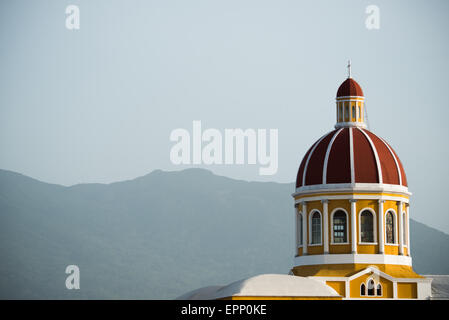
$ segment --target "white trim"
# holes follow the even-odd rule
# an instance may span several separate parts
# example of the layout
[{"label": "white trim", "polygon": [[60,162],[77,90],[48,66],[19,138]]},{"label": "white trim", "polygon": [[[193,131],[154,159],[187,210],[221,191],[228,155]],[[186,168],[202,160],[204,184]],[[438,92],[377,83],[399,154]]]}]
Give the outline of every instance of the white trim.
[{"label": "white trim", "polygon": [[412,266],[412,258],[409,256],[392,255],[382,254],[328,254],[324,255],[306,255],[298,256],[294,258],[294,266],[311,265],[334,264],[382,264],[399,265]]},{"label": "white trim", "polygon": [[[308,245],[311,246],[321,246],[323,243],[323,231],[322,214],[318,209],[314,209],[309,212],[309,240]],[[319,213],[320,217],[320,242],[318,243],[312,243],[313,236],[312,231],[312,218],[315,212]]]},{"label": "white trim", "polygon": [[306,161],[303,174],[302,181],[302,186],[306,185],[305,184],[305,180],[308,167],[309,161],[312,155],[316,148],[320,143],[329,133],[327,133],[321,137],[315,144],[312,148],[312,149],[309,154]]},{"label": "white trim", "polygon": [[358,201],[354,199],[350,199],[351,215],[351,245],[352,253],[357,253],[357,234],[356,224],[357,226],[356,219],[356,201]]},{"label": "white trim", "polygon": [[[350,163],[351,179],[351,183],[355,183],[355,177],[354,158],[354,154],[353,137],[353,133],[352,128],[349,128],[349,136],[350,154]],[[324,181],[323,182],[324,184]]]},{"label": "white trim", "polygon": [[395,281],[393,281],[393,299],[398,299],[397,290],[397,282]]},{"label": "white trim", "polygon": [[[296,249],[295,254],[298,254],[298,249],[302,247],[303,243],[302,232],[302,225],[304,221],[303,218],[302,212],[295,208],[296,214]],[[301,220],[301,228],[299,228],[299,223]]]},{"label": "white trim", "polygon": [[302,197],[295,200],[295,203],[300,203],[304,201],[320,201],[324,199],[333,200],[347,200],[351,199],[362,200],[381,200],[388,201],[386,200],[397,201],[403,201],[407,203],[408,203],[408,199],[405,199],[401,197],[386,196],[380,195],[359,195],[347,194],[345,195],[336,195],[330,196],[324,195],[318,196]]},{"label": "white trim", "polygon": [[403,207],[403,203],[400,201],[397,202],[398,206],[398,238],[399,250],[399,254],[402,255],[404,254],[404,222]]},{"label": "white trim", "polygon": [[333,136],[327,148],[324,161],[322,177],[322,183],[325,184],[326,184],[327,174],[327,169],[328,161],[331,149],[333,144],[335,140],[339,134],[343,129],[343,128],[339,130],[333,135]]},{"label": "white trim", "polygon": [[410,222],[409,209],[409,205],[406,205],[406,214],[407,220],[406,218],[407,224],[407,256],[411,256],[410,247],[411,247],[410,238]]},{"label": "white trim", "polygon": [[[331,245],[346,245],[350,244],[349,239],[349,215],[347,211],[343,208],[339,208],[341,207],[333,209],[330,215],[330,221],[331,221],[330,225],[331,237]],[[342,210],[346,215],[346,242],[342,243],[335,243],[334,240],[334,232],[333,228],[334,224],[333,217],[335,213],[336,212]]]},{"label": "white trim", "polygon": [[365,131],[359,129],[365,136],[369,143],[374,154],[378,171],[378,179],[380,184],[383,184],[382,171],[381,165],[378,154],[377,150],[373,142],[366,132],[363,132]]},{"label": "white trim", "polygon": [[[364,245],[373,245],[377,244],[377,216],[376,211],[369,207],[365,207],[358,212],[358,222],[359,220],[358,227],[359,235],[358,240],[359,238],[359,243],[357,244]],[[361,215],[364,211],[368,211],[372,214],[373,218],[373,238],[374,242],[373,243],[367,242],[362,242],[361,237],[361,227],[362,229]]]},{"label": "white trim", "polygon": [[336,100],[339,101],[352,101],[356,100],[353,98],[359,99],[363,99],[364,101],[365,97],[363,96],[339,96],[341,97],[336,97]]},{"label": "white trim", "polygon": [[302,240],[303,249],[302,254],[305,255],[307,254],[307,229],[308,225],[307,212],[307,203],[304,201],[302,204],[303,222],[302,228],[303,227],[302,232],[303,242]]},{"label": "white trim", "polygon": [[379,249],[379,253],[382,254],[384,253],[384,242],[385,244],[384,237],[384,233],[385,235],[384,228],[384,222],[383,218],[384,214],[384,208],[383,204],[384,202],[383,200],[379,200],[378,203],[378,222],[379,220],[378,227],[378,233]]},{"label": "white trim", "polygon": [[323,223],[323,232],[324,248],[324,252],[325,254],[329,253],[329,223],[328,204],[328,200],[322,200],[321,203],[322,203],[323,211],[323,218],[324,216]]},{"label": "white trim", "polygon": [[399,184],[402,185],[402,176],[399,164],[397,159],[394,153],[390,147],[386,142],[385,140],[380,137],[379,137],[386,147],[387,147],[395,161],[396,167],[398,172],[399,180]]},{"label": "white trim", "polygon": [[363,122],[356,122],[348,121],[345,121],[341,122],[337,122],[334,127],[337,129],[345,127],[356,127],[365,128],[367,127],[365,123]]},{"label": "white trim", "polygon": [[333,184],[306,185],[308,186],[304,185],[296,189],[292,196],[296,196],[300,194],[307,193],[338,192],[350,191],[351,192],[377,192],[394,193],[403,194],[409,196],[411,195],[407,187],[399,185],[392,184],[366,183],[337,183]]}]

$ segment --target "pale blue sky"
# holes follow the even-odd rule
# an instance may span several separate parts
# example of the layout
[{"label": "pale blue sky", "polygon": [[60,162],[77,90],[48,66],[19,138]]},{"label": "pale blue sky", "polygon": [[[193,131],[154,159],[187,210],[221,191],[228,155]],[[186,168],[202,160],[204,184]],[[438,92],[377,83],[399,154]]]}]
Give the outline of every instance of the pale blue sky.
[{"label": "pale blue sky", "polygon": [[[404,163],[412,196],[411,216],[418,220],[449,233],[449,214],[444,202],[448,172],[448,102],[449,47],[447,41],[449,5],[447,1],[326,1],[247,0],[133,1],[13,1],[0,3],[0,168],[16,171],[47,182],[69,185],[84,182],[110,182],[137,177],[156,169],[175,170],[186,168],[170,164],[169,152],[174,143],[169,141],[170,132],[178,127],[192,130],[192,120],[201,120],[204,128],[279,128],[279,169],[277,175],[264,177],[258,175],[259,165],[203,166],[218,174],[248,180],[294,182],[299,164],[308,147],[325,132],[332,130],[335,122],[335,92],[345,77],[348,57],[352,60],[354,77],[363,88],[369,113],[370,129],[392,145]],[[81,12],[81,30],[71,32],[65,28],[65,7],[70,4],[78,4]],[[367,30],[365,7],[371,4],[380,7],[380,30]]]}]

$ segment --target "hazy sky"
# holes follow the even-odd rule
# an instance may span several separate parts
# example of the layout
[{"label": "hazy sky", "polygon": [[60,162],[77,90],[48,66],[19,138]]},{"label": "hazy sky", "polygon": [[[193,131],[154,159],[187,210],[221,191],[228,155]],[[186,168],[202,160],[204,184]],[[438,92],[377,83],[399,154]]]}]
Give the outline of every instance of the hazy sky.
[{"label": "hazy sky", "polygon": [[[69,185],[85,182],[112,182],[144,175],[156,169],[179,170],[188,167],[172,165],[169,155],[173,143],[168,139],[172,130],[183,127],[192,132],[192,120],[201,120],[203,128],[279,129],[279,169],[275,176],[259,176],[259,165],[226,165],[202,166],[218,174],[246,180],[293,182],[301,160],[310,145],[325,133],[333,129],[335,122],[335,94],[340,83],[345,80],[347,59],[352,59],[352,75],[364,89],[371,130],[388,141],[399,155],[405,167],[412,196],[411,216],[420,221],[449,233],[449,214],[444,202],[448,172],[448,102],[449,46],[447,42],[449,1],[330,1],[240,0],[212,1],[208,0],[112,1],[10,1],[0,3],[0,168],[15,171],[47,182]],[[67,30],[65,9],[70,3],[80,7],[80,30]],[[367,5],[377,5],[380,9],[380,30],[368,30],[365,26]]]}]

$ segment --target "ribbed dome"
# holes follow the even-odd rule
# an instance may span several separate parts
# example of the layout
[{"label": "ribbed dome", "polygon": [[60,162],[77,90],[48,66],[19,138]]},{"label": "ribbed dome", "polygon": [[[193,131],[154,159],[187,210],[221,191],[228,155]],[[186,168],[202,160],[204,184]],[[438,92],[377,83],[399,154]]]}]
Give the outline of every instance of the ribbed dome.
[{"label": "ribbed dome", "polygon": [[337,97],[352,96],[364,96],[363,92],[360,86],[356,81],[351,78],[347,78],[340,86],[337,92]]},{"label": "ribbed dome", "polygon": [[297,188],[304,186],[328,184],[369,183],[400,185],[407,187],[407,182],[405,172],[399,158],[394,151],[385,141],[366,129],[351,127],[345,127],[333,131],[325,135],[312,145],[304,157],[299,167],[296,184]]}]

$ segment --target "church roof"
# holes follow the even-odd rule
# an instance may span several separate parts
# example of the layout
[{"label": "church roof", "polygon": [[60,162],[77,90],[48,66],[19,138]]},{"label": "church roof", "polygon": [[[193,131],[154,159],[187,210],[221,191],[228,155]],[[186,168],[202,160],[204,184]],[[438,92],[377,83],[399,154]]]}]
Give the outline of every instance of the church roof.
[{"label": "church roof", "polygon": [[353,79],[351,78],[347,78],[340,86],[338,89],[337,94],[337,98],[339,97],[354,96],[364,96],[362,89],[358,83]]},{"label": "church roof", "polygon": [[180,300],[199,300],[218,299],[236,296],[255,297],[253,296],[272,297],[337,297],[341,297],[334,289],[317,280],[298,276],[277,274],[264,274],[237,281],[225,286],[211,286],[198,289],[185,294],[177,298]]},{"label": "church roof", "polygon": [[407,181],[404,169],[399,158],[393,149],[382,139],[373,133],[363,128],[351,128],[345,127],[329,132],[312,145],[305,155],[300,165],[297,176],[296,188],[313,185],[363,183],[371,183],[397,185],[407,187]]}]

